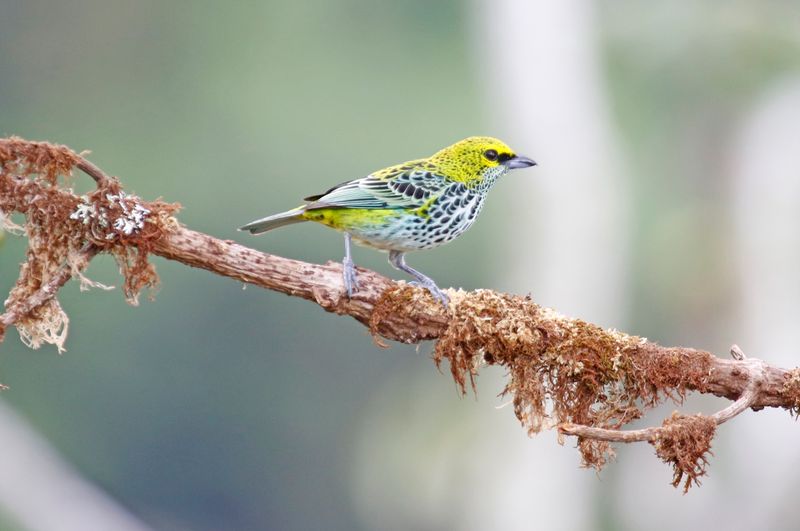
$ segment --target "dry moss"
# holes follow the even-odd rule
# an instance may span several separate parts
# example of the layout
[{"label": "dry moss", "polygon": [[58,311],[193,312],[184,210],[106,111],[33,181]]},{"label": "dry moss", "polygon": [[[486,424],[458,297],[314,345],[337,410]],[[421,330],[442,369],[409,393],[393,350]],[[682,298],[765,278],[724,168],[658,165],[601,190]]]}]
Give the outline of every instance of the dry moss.
[{"label": "dry moss", "polygon": [[[161,237],[168,228],[171,216],[179,207],[159,201],[146,203],[134,196],[125,195],[117,179],[109,179],[99,185],[97,189],[83,197],[76,196],[66,183],[81,158],[67,147],[12,138],[0,141],[0,211],[7,213],[17,212],[25,216],[24,230],[28,238],[26,261],[21,267],[19,277],[5,304],[7,310],[24,301],[43,287],[65,266],[77,274],[82,266],[81,253],[89,245],[115,256],[124,277],[124,294],[134,304],[141,289],[157,285],[157,275],[147,256],[154,240]],[[62,350],[68,326],[68,319],[57,300],[52,298],[15,323],[24,343],[34,348],[50,342]],[[59,183],[59,176],[66,180]]]},{"label": "dry moss", "polygon": [[[464,393],[468,384],[474,387],[480,363],[503,365],[508,369],[510,380],[502,394],[512,396],[515,414],[531,434],[562,423],[573,423],[609,429],[617,429],[642,416],[644,412],[669,397],[680,402],[688,389],[702,387],[710,368],[710,360],[689,349],[671,349],[671,357],[654,356],[653,345],[642,338],[604,329],[580,320],[568,318],[537,305],[527,298],[480,290],[465,295],[453,303],[453,315],[445,332],[436,343],[433,357],[437,365],[448,359],[453,378]],[[607,442],[581,438],[578,445],[585,465],[600,469],[613,455],[613,450]]]},{"label": "dry moss", "polygon": [[[448,316],[441,304],[432,298],[426,290],[416,288],[402,282],[398,282],[382,291],[380,296],[374,305],[369,320],[365,323],[369,328],[370,332],[378,345],[385,346],[379,336],[388,337],[406,343],[417,343],[421,341],[436,338],[444,326],[449,320]],[[458,299],[464,295],[463,291],[448,290],[448,294],[454,299]],[[401,335],[392,333],[398,330],[404,331]]]},{"label": "dry moss", "polygon": [[788,372],[783,388],[783,392],[786,397],[786,402],[793,404],[793,406],[787,408],[796,418],[800,416],[800,368],[796,368]]},{"label": "dry moss", "polygon": [[706,475],[706,470],[708,463],[707,455],[713,453],[709,450],[716,430],[716,423],[713,418],[701,414],[688,416],[674,412],[670,418],[664,420],[662,427],[656,440],[651,443],[655,447],[656,453],[664,462],[672,465],[674,470],[672,486],[678,487],[683,481],[683,489],[685,494],[693,484],[700,485],[699,478]]}]

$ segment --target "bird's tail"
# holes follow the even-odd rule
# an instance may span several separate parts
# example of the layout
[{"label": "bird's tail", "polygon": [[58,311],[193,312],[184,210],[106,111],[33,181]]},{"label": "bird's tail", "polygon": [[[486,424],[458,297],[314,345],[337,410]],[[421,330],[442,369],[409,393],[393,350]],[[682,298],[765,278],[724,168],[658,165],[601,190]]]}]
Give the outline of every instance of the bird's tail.
[{"label": "bird's tail", "polygon": [[248,231],[252,234],[259,234],[283,226],[307,221],[302,216],[305,211],[305,207],[299,207],[294,209],[253,221],[239,228],[240,231]]}]

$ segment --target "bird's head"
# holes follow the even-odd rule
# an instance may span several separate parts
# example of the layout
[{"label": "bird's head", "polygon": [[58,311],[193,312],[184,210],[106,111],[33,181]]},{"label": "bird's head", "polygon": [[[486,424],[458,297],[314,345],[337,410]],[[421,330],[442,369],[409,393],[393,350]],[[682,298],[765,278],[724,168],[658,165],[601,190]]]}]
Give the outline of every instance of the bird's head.
[{"label": "bird's head", "polygon": [[463,182],[469,186],[478,186],[487,181],[493,182],[500,176],[509,170],[529,167],[537,164],[529,158],[516,154],[509,146],[497,139],[490,137],[469,137],[443,149],[430,157],[429,162],[433,164],[445,175],[455,181]]}]

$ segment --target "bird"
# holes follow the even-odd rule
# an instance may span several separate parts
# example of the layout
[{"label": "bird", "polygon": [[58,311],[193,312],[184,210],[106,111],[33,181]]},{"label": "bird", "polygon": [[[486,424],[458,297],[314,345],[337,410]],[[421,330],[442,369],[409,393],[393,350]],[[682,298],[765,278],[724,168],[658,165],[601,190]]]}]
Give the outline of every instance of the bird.
[{"label": "bird", "polygon": [[506,143],[495,138],[473,135],[440,150],[429,157],[413,160],[378,170],[364,177],[343,182],[320,194],[304,197],[305,203],[293,209],[255,220],[238,229],[253,234],[260,234],[279,227],[309,221],[317,222],[344,233],[343,285],[349,299],[359,288],[351,247],[353,242],[389,253],[389,264],[415,278],[413,284],[424,288],[447,308],[450,299],[431,278],[406,264],[405,253],[438,247],[455,239],[472,226],[481,211],[488,193],[498,180],[511,170],[536,166],[535,160],[515,153]]}]

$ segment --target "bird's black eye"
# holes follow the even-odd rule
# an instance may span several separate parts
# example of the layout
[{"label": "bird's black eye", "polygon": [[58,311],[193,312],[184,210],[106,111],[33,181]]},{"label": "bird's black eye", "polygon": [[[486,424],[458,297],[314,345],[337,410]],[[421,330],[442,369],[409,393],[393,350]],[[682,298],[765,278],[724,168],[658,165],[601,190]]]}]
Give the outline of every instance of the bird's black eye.
[{"label": "bird's black eye", "polygon": [[498,157],[498,155],[497,151],[493,149],[490,149],[484,152],[484,154],[485,158],[490,161],[496,161]]}]

